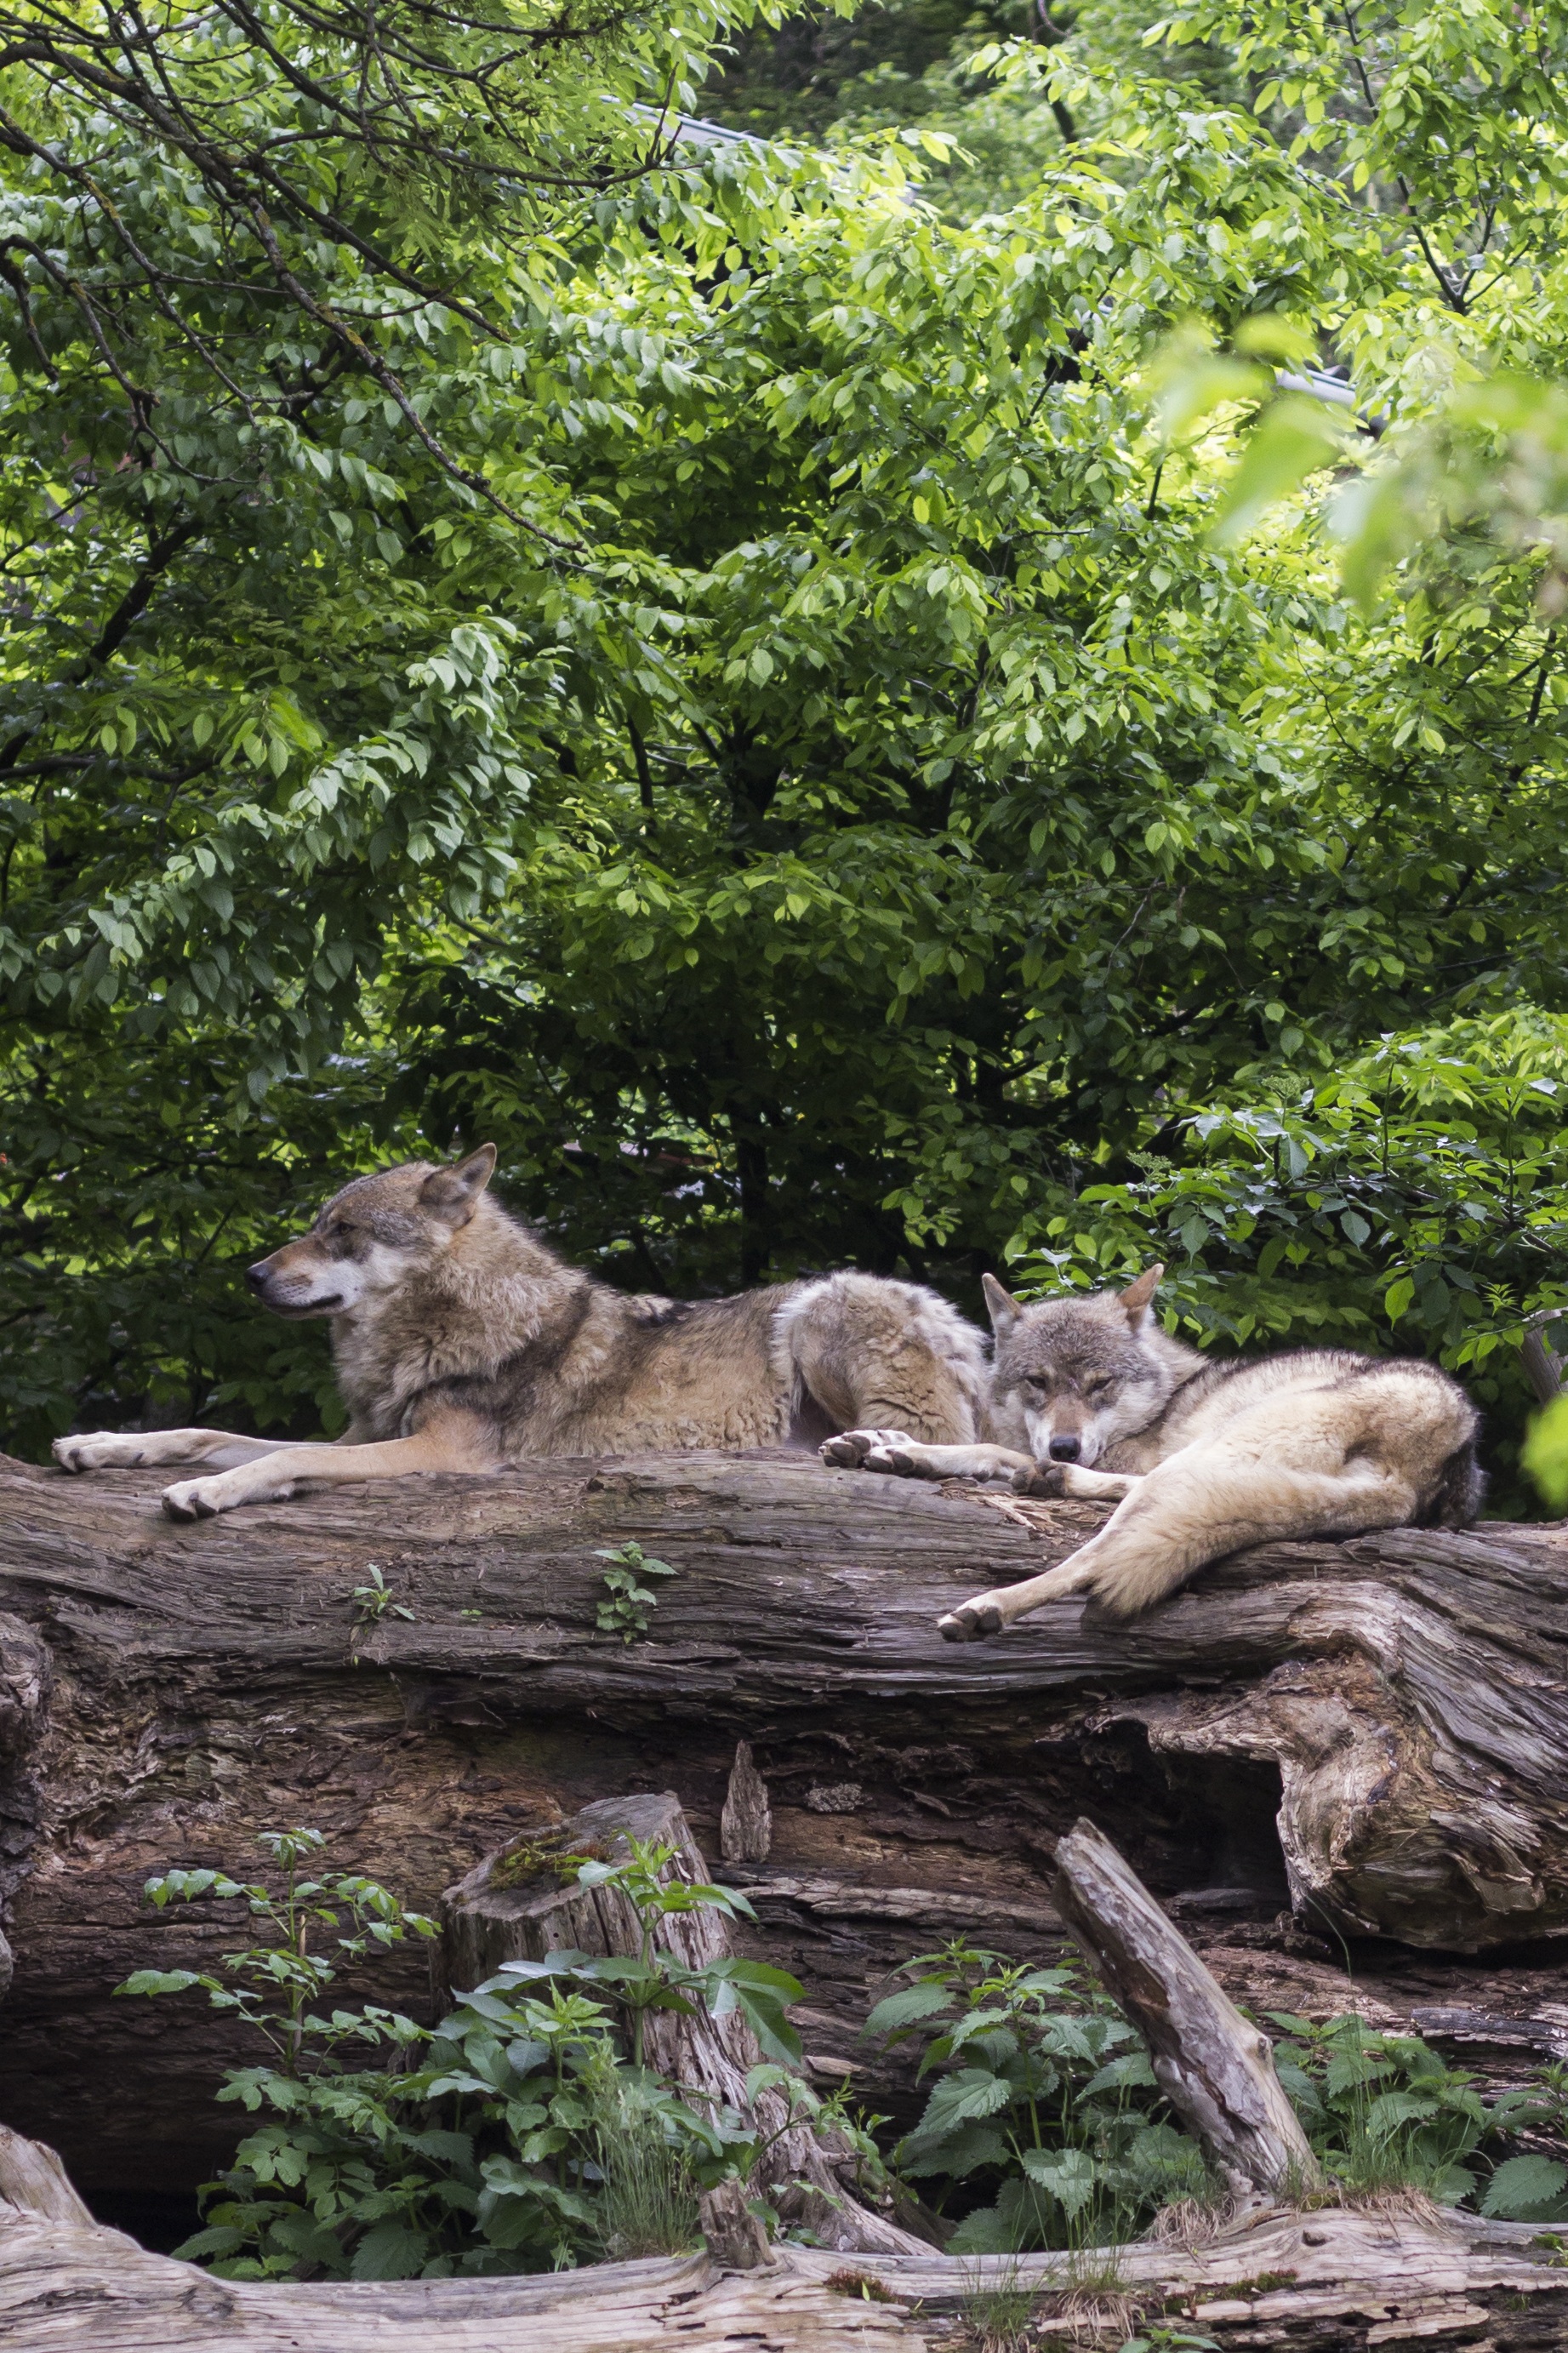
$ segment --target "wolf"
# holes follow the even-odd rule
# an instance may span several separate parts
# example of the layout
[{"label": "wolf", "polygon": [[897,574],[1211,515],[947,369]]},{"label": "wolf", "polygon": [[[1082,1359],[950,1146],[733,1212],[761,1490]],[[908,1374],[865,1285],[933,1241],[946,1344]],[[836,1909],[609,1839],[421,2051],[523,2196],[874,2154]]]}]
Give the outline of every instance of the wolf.
[{"label": "wolf", "polygon": [[66,1472],[169,1464],[201,1466],[202,1474],[169,1486],[162,1501],[170,1517],[185,1521],[293,1494],[298,1486],[426,1472],[486,1473],[540,1456],[805,1443],[856,1424],[895,1425],[913,1440],[964,1447],[987,1433],[984,1337],[936,1294],[911,1283],[846,1271],[696,1303],[627,1294],[568,1266],[489,1195],[496,1152],[487,1144],[449,1166],[415,1161],[349,1183],[328,1202],[308,1231],[247,1269],[248,1284],[264,1305],[284,1317],[330,1317],[336,1375],[352,1419],[342,1440],[300,1445],[200,1428],[62,1437],[53,1453]]},{"label": "wolf", "polygon": [[818,1451],[828,1463],[921,1478],[1012,1476],[1016,1492],[1115,1502],[1116,1509],[1100,1531],[1048,1573],[975,1596],[938,1623],[948,1641],[981,1640],[1052,1599],[1088,1591],[1116,1617],[1131,1618],[1175,1590],[1205,1563],[1248,1545],[1403,1525],[1465,1527],[1478,1515],[1484,1487],[1475,1453],[1479,1418],[1459,1384],[1430,1362],[1320,1349],[1214,1363],[1170,1335],[1152,1318],[1152,1299],[1164,1270],[1156,1263],[1123,1290],[1021,1306],[992,1275],[983,1279],[995,1341],[988,1440],[960,1447],[928,1444],[896,1430],[858,1429],[832,1436]]}]

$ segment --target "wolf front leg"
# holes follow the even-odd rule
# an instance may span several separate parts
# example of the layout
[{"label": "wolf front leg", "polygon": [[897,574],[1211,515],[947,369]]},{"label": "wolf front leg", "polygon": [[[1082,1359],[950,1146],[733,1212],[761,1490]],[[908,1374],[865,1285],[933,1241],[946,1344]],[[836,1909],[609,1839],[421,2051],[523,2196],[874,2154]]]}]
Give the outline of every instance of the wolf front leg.
[{"label": "wolf front leg", "polygon": [[433,1472],[481,1474],[502,1468],[501,1459],[476,1422],[463,1415],[447,1415],[405,1439],[360,1444],[283,1446],[274,1452],[214,1476],[181,1482],[163,1492],[162,1507],[171,1519],[188,1520],[209,1516],[257,1502],[289,1499],[303,1481],[315,1485]]},{"label": "wolf front leg", "polygon": [[1194,1447],[1171,1458],[1136,1483],[1098,1534],[1055,1568],[1031,1579],[976,1596],[938,1622],[944,1639],[954,1641],[981,1640],[1051,1600],[1088,1591],[1116,1617],[1131,1618],[1173,1592],[1204,1565],[1249,1546],[1279,1539],[1359,1533],[1407,1522],[1416,1506],[1415,1490],[1396,1470],[1359,1456],[1336,1470],[1300,1467],[1247,1452]]},{"label": "wolf front leg", "polygon": [[983,1478],[1022,1474],[1032,1467],[1030,1457],[988,1443],[953,1445],[923,1443],[902,1430],[864,1429],[844,1431],[824,1442],[818,1449],[820,1459],[830,1466],[847,1467],[898,1476],[932,1480],[959,1476]]},{"label": "wolf front leg", "polygon": [[78,1434],[56,1440],[51,1447],[56,1462],[72,1474],[105,1469],[151,1467],[186,1462],[206,1463],[216,1469],[229,1469],[282,1451],[302,1451],[292,1441],[261,1440],[204,1428],[184,1428],[148,1432]]}]

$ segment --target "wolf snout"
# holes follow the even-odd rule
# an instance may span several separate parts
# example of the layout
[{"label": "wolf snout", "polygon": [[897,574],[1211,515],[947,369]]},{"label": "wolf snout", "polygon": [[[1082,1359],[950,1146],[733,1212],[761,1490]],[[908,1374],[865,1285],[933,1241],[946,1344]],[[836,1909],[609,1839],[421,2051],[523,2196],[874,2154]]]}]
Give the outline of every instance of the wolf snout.
[{"label": "wolf snout", "polygon": [[252,1292],[258,1294],[264,1293],[269,1278],[270,1269],[266,1261],[252,1265],[246,1270],[245,1278]]},{"label": "wolf snout", "polygon": [[1048,1453],[1051,1461],[1058,1462],[1072,1462],[1079,1460],[1082,1451],[1081,1440],[1076,1435],[1053,1436],[1048,1442]]}]

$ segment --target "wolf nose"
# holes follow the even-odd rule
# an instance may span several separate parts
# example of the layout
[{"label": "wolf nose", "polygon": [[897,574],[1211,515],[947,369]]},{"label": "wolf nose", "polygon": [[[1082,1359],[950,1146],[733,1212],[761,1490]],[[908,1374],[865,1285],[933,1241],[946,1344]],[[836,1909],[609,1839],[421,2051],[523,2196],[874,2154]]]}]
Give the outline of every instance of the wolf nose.
[{"label": "wolf nose", "polygon": [[253,1292],[259,1293],[265,1290],[268,1271],[265,1261],[256,1263],[246,1270],[246,1280]]},{"label": "wolf nose", "polygon": [[1050,1439],[1048,1450],[1051,1460],[1058,1461],[1076,1461],[1081,1454],[1081,1441],[1077,1436],[1060,1436]]}]

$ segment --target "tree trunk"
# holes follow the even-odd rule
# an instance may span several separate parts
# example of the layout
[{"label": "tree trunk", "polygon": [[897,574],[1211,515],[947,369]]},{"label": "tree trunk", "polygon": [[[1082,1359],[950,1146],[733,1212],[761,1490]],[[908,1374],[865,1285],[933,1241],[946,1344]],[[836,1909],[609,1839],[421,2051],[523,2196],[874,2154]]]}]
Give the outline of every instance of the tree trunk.
[{"label": "tree trunk", "polygon": [[[1471,1953],[1568,1931],[1568,1542],[1555,1527],[1387,1533],[1343,1544],[1279,1545],[1218,1566],[1145,1620],[1118,1625],[1076,1599],[1052,1605],[991,1643],[946,1646],[934,1621],[965,1594],[1059,1559],[1104,1517],[1086,1504],[1018,1504],[820,1468],[809,1456],[695,1454],[599,1462],[555,1460],[492,1479],[422,1479],[343,1489],[182,1527],[161,1517],[153,1473],[70,1479],[14,1463],[0,1475],[0,1861],[17,1968],[0,2046],[0,2117],[57,2145],[95,2203],[185,2192],[231,2151],[237,2125],[210,2092],[244,2046],[199,2000],[110,2001],[109,1989],[136,1967],[204,1967],[239,1939],[221,1906],[145,1908],[142,1881],[172,1863],[258,1868],[254,1832],[302,1822],[329,1833],[333,1862],[379,1874],[421,1908],[524,1824],[634,1788],[672,1788],[710,1857],[739,1739],[751,1744],[772,1810],[769,1864],[736,1866],[766,1924],[746,1945],[814,1981],[801,2023],[821,2081],[857,2068],[879,2106],[900,2095],[852,2039],[886,1968],[957,1926],[1002,1950],[1037,1950],[1054,1926],[1043,1875],[1059,1836],[1088,1811],[1159,1897],[1271,1916],[1289,1900],[1307,1928]],[[597,1630],[602,1547],[633,1538],[677,1567],[632,1643]],[[395,1952],[344,1986],[344,1995],[419,2006],[413,1956]],[[375,1565],[411,1618],[359,1626],[353,1592]],[[1436,1989],[1452,2006],[1491,2010],[1492,1997],[1469,1983]]]}]

